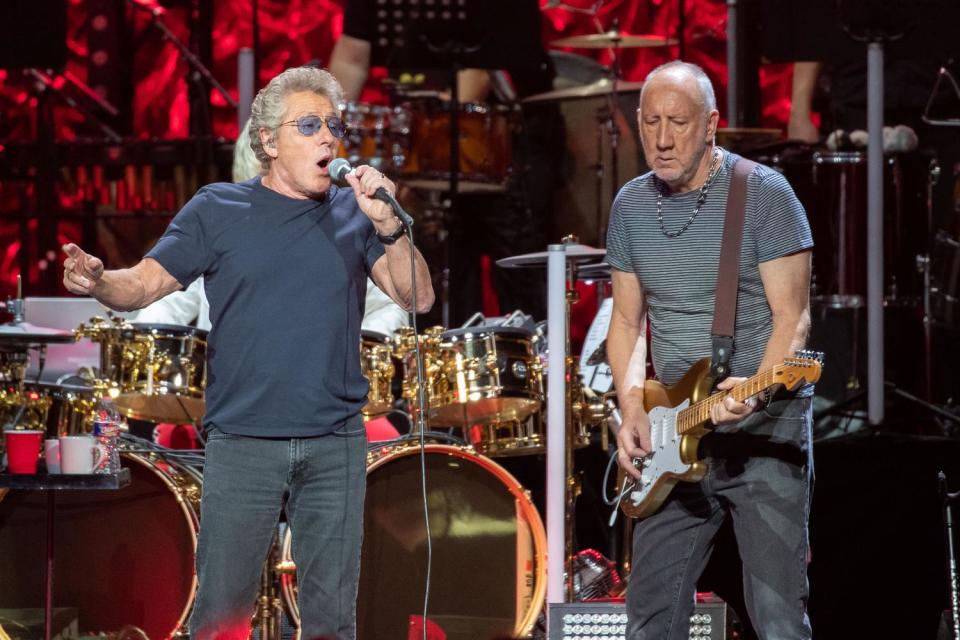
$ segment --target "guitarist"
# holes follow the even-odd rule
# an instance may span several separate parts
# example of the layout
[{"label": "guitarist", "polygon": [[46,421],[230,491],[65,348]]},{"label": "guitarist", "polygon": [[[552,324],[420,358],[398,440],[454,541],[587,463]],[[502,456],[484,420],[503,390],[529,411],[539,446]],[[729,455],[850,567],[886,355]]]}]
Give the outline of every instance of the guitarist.
[{"label": "guitarist", "polygon": [[[618,436],[619,464],[630,477],[640,477],[632,461],[651,452],[650,422],[644,406],[647,316],[652,334],[652,361],[662,383],[673,384],[698,360],[711,356],[711,327],[727,196],[737,156],[714,145],[719,116],[711,83],[700,67],[674,60],[651,71],[641,91],[638,119],[645,159],[652,171],[625,184],[612,206],[607,258],[613,270],[613,312],[606,344],[624,422]],[[811,445],[811,386],[789,393],[762,393],[739,403],[729,396],[710,413],[717,431],[705,437],[700,447],[709,464],[707,473],[699,483],[679,483],[656,513],[635,523],[632,568],[627,596],[628,639],[687,639],[697,583],[712,550],[714,536],[725,519],[731,517],[744,567],[744,596],[751,621],[761,638],[783,640],[811,638],[811,629],[806,610],[809,591],[806,571],[807,531],[813,467]],[[783,176],[759,164],[748,177],[731,375],[716,386],[727,391],[744,378],[773,367],[803,347],[810,324],[809,301],[812,237],[804,210]]]}]

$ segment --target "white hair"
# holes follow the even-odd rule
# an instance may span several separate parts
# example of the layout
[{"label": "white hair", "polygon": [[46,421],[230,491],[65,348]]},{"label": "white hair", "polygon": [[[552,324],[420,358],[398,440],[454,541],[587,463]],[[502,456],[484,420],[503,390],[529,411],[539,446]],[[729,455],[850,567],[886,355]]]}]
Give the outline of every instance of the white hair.
[{"label": "white hair", "polygon": [[249,118],[240,131],[235,144],[233,157],[232,174],[233,182],[243,182],[263,173],[263,167],[261,161],[257,157],[253,149],[250,136],[250,120]]},{"label": "white hair", "polygon": [[[252,104],[250,120],[247,129],[247,137],[255,158],[261,163],[261,172],[268,171],[272,158],[264,151],[259,132],[262,128],[270,131],[268,144],[273,141],[286,108],[286,99],[289,94],[304,91],[311,91],[328,99],[336,110],[340,111],[340,106],[343,102],[343,90],[340,84],[330,72],[312,66],[289,68],[273,78],[264,88],[259,91]],[[239,144],[244,137],[241,133]]]},{"label": "white hair", "polygon": [[712,83],[700,66],[678,60],[674,60],[658,66],[648,73],[641,89],[640,101],[642,105],[643,94],[649,82],[662,72],[670,72],[688,74],[697,82],[702,104],[707,114],[717,109],[716,98]]}]

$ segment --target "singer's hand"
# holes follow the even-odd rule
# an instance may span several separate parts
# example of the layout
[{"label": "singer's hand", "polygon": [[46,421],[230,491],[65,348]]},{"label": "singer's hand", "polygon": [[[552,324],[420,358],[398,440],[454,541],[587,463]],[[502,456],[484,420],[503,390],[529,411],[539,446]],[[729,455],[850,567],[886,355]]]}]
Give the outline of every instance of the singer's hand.
[{"label": "singer's hand", "polygon": [[63,282],[66,289],[72,293],[80,295],[91,295],[94,288],[104,272],[104,265],[100,259],[86,253],[74,243],[66,243],[62,248],[67,257],[64,261],[64,269]]},{"label": "singer's hand", "polygon": [[378,189],[382,188],[391,195],[396,194],[396,185],[377,170],[367,165],[358,165],[356,169],[346,175],[346,179],[354,191],[360,209],[373,223],[379,233],[388,234],[396,230],[397,222],[394,218],[393,209],[388,204],[372,198]]}]

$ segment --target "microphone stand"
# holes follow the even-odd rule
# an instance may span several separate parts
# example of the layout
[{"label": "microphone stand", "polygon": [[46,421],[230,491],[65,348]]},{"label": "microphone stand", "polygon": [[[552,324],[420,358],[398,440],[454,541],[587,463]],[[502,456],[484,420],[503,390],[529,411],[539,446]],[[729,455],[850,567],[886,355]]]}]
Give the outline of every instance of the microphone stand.
[{"label": "microphone stand", "polygon": [[150,9],[132,0],[127,1],[135,8],[149,13],[151,17],[151,23],[161,32],[162,36],[174,46],[193,69],[195,74],[204,80],[219,93],[232,108],[238,108],[238,104],[229,93],[216,79],[211,72],[203,63],[169,28],[161,19],[162,11]]},{"label": "microphone stand", "polygon": [[960,500],[960,491],[950,493],[947,488],[946,474],[941,470],[938,474],[939,493],[942,505],[943,518],[948,557],[948,573],[951,608],[951,628],[953,640],[960,640],[960,585],[958,585],[957,564],[953,539],[952,504]]}]

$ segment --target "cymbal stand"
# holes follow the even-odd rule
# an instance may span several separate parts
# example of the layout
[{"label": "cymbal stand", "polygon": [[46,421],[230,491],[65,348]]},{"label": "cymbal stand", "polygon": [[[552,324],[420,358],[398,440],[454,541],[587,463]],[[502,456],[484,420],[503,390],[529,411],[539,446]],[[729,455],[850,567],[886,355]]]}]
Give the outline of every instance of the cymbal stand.
[{"label": "cymbal stand", "polygon": [[572,419],[572,385],[567,376],[574,375],[573,360],[569,355],[569,327],[570,305],[577,300],[574,265],[567,261],[566,248],[575,245],[567,239],[564,244],[548,245],[548,349],[550,354],[547,373],[547,452],[546,505],[548,544],[547,603],[554,604],[573,600],[573,572],[570,572],[564,585],[564,560],[572,556],[574,516],[573,509],[579,486],[573,474]]},{"label": "cymbal stand", "polygon": [[[605,125],[610,142],[610,170],[611,204],[617,192],[619,179],[618,154],[620,134],[617,117],[620,113],[619,102],[617,97],[618,83],[621,75],[620,62],[621,53],[620,38],[615,38],[613,46],[609,48],[612,55],[610,67],[610,91],[607,95],[607,117]],[[608,209],[602,206],[602,202],[598,202],[598,233],[597,246],[605,248]],[[602,180],[601,171],[598,171],[598,193],[602,193]],[[614,19],[611,30],[619,34],[618,19]]]},{"label": "cymbal stand", "polygon": [[17,291],[16,298],[8,298],[5,303],[0,303],[5,311],[13,316],[12,324],[19,324],[23,323],[25,319],[24,312],[24,302],[22,294],[22,278],[18,273],[17,280]]}]

